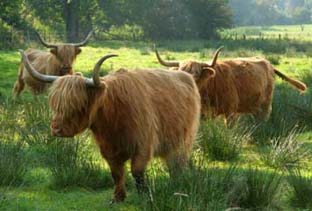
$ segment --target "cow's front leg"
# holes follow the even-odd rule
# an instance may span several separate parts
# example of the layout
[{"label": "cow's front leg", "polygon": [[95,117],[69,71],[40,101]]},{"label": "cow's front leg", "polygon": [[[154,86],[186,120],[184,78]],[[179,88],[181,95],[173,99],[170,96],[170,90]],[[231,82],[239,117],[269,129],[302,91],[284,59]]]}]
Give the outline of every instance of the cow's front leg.
[{"label": "cow's front leg", "polygon": [[115,203],[123,201],[126,197],[125,182],[124,163],[125,162],[108,162],[110,167],[112,176],[114,181],[115,186],[114,197],[112,201],[112,203]]}]

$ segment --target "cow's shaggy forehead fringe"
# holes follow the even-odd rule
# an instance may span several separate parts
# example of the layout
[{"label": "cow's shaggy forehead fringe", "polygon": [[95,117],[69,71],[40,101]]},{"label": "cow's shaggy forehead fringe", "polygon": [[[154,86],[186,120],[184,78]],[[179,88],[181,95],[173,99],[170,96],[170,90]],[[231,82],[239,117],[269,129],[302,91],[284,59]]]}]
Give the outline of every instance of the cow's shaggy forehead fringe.
[{"label": "cow's shaggy forehead fringe", "polygon": [[50,106],[54,112],[58,113],[59,117],[64,119],[70,117],[73,113],[78,112],[85,110],[88,104],[88,97],[85,82],[83,78],[78,76],[75,77],[71,76],[64,76],[53,83],[50,89],[49,100]]},{"label": "cow's shaggy forehead fringe", "polygon": [[73,61],[75,59],[76,55],[75,51],[75,47],[73,46],[72,46],[63,45],[58,47],[58,54],[62,55],[62,60],[66,62],[69,61]]}]

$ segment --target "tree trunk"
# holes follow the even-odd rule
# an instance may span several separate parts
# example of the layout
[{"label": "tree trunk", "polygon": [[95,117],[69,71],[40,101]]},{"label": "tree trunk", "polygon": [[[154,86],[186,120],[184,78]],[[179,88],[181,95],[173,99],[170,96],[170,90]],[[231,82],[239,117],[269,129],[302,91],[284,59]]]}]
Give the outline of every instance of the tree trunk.
[{"label": "tree trunk", "polygon": [[67,42],[78,42],[79,36],[79,0],[64,0],[64,17],[66,28],[66,36]]}]

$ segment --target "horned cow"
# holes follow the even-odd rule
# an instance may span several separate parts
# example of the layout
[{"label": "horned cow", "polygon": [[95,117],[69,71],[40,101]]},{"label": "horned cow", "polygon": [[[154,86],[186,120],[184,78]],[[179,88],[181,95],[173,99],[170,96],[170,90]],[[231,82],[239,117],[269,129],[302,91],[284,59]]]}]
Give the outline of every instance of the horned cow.
[{"label": "horned cow", "polygon": [[165,66],[189,73],[194,77],[201,96],[202,111],[202,115],[215,117],[219,115],[224,115],[226,123],[232,122],[239,114],[248,113],[253,114],[258,121],[268,119],[272,109],[272,101],[274,89],[274,76],[276,75],[288,82],[301,92],[305,92],[307,88],[305,84],[297,80],[292,79],[275,69],[269,61],[265,59],[257,57],[247,58],[240,58],[217,62],[218,56],[222,48],[218,48],[211,63],[193,61],[179,62],[169,62],[162,59],[156,49],[156,55],[159,63]]},{"label": "horned cow", "polygon": [[108,55],[99,60],[94,68],[92,80],[79,76],[49,76],[38,73],[31,65],[26,55],[22,53],[24,64],[31,75],[40,81],[53,83],[50,89],[49,98],[49,103],[53,113],[53,119],[51,123],[52,134],[61,137],[71,137],[83,131],[87,128],[91,130],[103,157],[109,164],[115,185],[114,202],[122,201],[126,198],[124,165],[127,160],[131,160],[131,171],[134,178],[139,192],[145,190],[144,171],[149,161],[154,157],[161,157],[167,164],[171,173],[175,172],[186,165],[199,123],[200,105],[200,98],[196,84],[192,76],[186,73],[154,69],[155,70],[137,70],[129,71],[124,69],[100,78],[98,73],[101,65],[105,60],[116,55]]},{"label": "horned cow", "polygon": [[[31,64],[35,67],[37,71],[43,74],[54,75],[60,76],[68,74],[73,74],[73,70],[72,66],[77,56],[81,51],[80,47],[85,45],[88,42],[93,32],[92,30],[88,35],[85,40],[79,43],[59,44],[54,44],[45,42],[38,32],[37,34],[39,39],[44,46],[51,48],[50,52],[43,51],[35,49],[29,49],[25,52]],[[33,78],[25,69],[22,61],[19,66],[17,80],[14,86],[13,90],[13,94],[16,98],[24,89],[26,83],[33,95],[41,94],[45,89],[46,85]]]}]

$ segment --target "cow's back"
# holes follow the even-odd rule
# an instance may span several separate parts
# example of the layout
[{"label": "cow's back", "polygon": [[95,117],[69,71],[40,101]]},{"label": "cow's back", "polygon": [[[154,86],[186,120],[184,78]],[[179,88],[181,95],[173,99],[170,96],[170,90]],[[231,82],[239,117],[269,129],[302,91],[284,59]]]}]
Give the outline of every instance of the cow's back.
[{"label": "cow's back", "polygon": [[274,71],[272,66],[267,60],[260,58],[255,57],[253,58],[241,58],[220,62],[219,66],[222,71],[228,71],[227,75],[230,76],[229,83],[232,83],[233,93],[238,98],[237,105],[238,112],[248,112],[252,113],[257,111],[262,103],[266,100],[268,93],[272,91],[274,83]]}]

